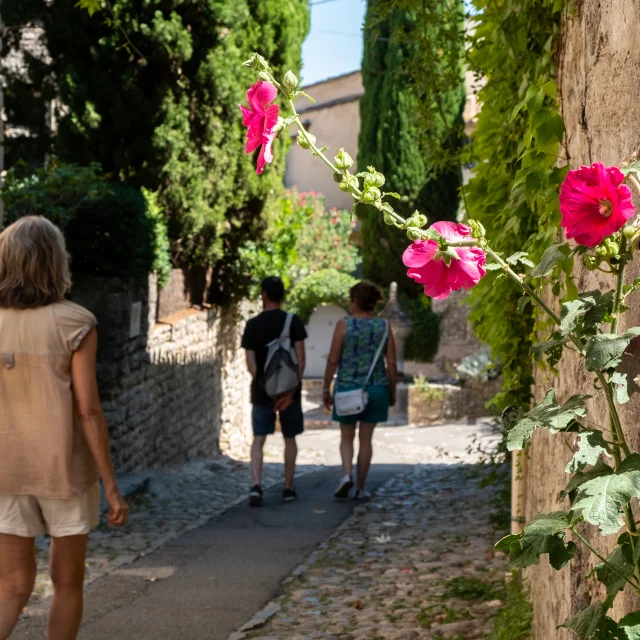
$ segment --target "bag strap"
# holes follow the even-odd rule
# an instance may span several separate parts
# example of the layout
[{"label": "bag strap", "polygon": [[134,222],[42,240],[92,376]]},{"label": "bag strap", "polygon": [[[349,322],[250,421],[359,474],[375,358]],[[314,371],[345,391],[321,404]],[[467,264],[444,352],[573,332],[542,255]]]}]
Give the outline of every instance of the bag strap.
[{"label": "bag strap", "polygon": [[287,313],[287,315],[283,329],[280,335],[280,340],[286,339],[286,338],[290,337],[290,330],[292,322],[293,317],[293,313]]},{"label": "bag strap", "polygon": [[385,329],[383,337],[380,343],[376,353],[373,361],[370,367],[367,377],[363,386],[366,388],[372,375],[376,365],[382,353],[382,351],[386,343],[388,335],[388,324],[386,320],[384,320]]}]

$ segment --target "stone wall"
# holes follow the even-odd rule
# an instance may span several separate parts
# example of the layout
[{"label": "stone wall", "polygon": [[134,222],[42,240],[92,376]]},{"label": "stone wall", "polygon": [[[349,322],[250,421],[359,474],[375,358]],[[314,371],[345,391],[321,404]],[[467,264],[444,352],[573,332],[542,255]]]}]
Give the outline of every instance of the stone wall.
[{"label": "stone wall", "polygon": [[[635,81],[640,63],[640,50],[637,46],[638,26],[640,22],[640,4],[621,0],[576,0],[576,15],[567,20],[562,46],[559,84],[563,114],[566,126],[566,155],[572,168],[599,160],[609,164],[617,164],[640,149],[640,85]],[[557,631],[555,626],[604,594],[593,579],[586,580],[584,576],[594,564],[592,556],[584,555],[560,572],[553,571],[546,561],[528,573],[531,582],[535,616],[534,640],[569,640],[574,637],[569,631]],[[568,506],[557,501],[558,492],[566,483],[568,477],[563,470],[571,455],[572,440],[537,432],[531,448],[527,487],[527,520],[539,511],[554,511]],[[593,393],[592,378],[577,359],[568,354],[561,361],[558,379],[538,379],[538,397],[547,383],[554,384],[562,401],[575,393]],[[640,432],[636,426],[640,398],[636,396],[622,410],[623,423],[627,426],[626,436],[633,451],[640,451]],[[575,275],[580,289],[611,288],[612,282],[603,274],[596,274],[577,268]],[[624,612],[640,608],[640,602],[626,594],[619,596],[611,615],[616,619]],[[590,419],[598,424],[607,424],[604,403],[593,401],[589,405]],[[587,526],[584,533],[605,556],[608,550],[604,540],[592,527]],[[637,325],[640,314],[640,300],[631,298],[632,308],[628,315],[629,321]],[[640,259],[629,268],[629,279],[640,276]],[[630,357],[625,366],[634,367],[638,360]]]},{"label": "stone wall", "polygon": [[244,448],[249,441],[249,380],[240,343],[247,308],[220,309],[184,308],[164,318],[156,318],[159,305],[157,286],[153,276],[148,281],[126,282],[110,279],[82,279],[75,283],[71,298],[95,312],[100,324],[98,371],[101,397],[110,428],[114,461],[119,471],[123,472],[178,463],[193,458],[210,456],[219,451]]}]

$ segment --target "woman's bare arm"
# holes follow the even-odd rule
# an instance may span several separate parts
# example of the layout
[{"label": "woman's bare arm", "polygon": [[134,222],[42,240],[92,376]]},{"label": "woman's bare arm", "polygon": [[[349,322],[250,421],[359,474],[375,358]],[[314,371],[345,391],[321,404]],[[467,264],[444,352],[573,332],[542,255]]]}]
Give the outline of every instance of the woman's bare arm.
[{"label": "woman's bare arm", "polygon": [[340,320],[336,326],[333,337],[325,371],[323,390],[323,402],[328,409],[332,404],[332,400],[330,392],[330,386],[337,368],[340,362],[344,341],[346,334],[347,326],[345,320]]},{"label": "woman's bare arm", "polygon": [[105,496],[110,508],[109,525],[122,525],[126,522],[129,508],[118,488],[110,452],[110,441],[105,417],[99,399],[96,374],[97,330],[93,328],[73,355],[71,365],[73,392],[84,434],[91,452],[95,460],[105,491]]}]

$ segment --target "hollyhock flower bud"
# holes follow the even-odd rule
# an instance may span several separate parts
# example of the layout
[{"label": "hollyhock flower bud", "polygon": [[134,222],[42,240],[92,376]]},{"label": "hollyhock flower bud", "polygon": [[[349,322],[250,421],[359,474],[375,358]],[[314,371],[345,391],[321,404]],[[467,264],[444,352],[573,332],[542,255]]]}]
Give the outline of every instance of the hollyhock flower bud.
[{"label": "hollyhock flower bud", "polygon": [[362,202],[369,204],[373,204],[381,199],[381,192],[377,187],[371,186],[366,186],[366,178],[365,180],[365,189],[361,197]]},{"label": "hollyhock flower bud", "polygon": [[307,132],[305,137],[300,131],[297,136],[297,143],[301,148],[306,149],[310,149],[311,147],[309,141],[315,145],[316,141],[316,137],[314,135]]},{"label": "hollyhock flower bud", "polygon": [[335,173],[334,172],[333,177],[334,182],[339,184],[340,183],[343,181],[343,175],[339,173]]},{"label": "hollyhock flower bud", "polygon": [[334,161],[335,167],[340,170],[347,170],[353,166],[354,161],[348,153],[342,148],[341,148],[336,156],[335,155]]},{"label": "hollyhock flower bud", "polygon": [[298,79],[294,73],[290,70],[288,70],[284,77],[283,81],[283,85],[289,89],[295,89],[298,84]]},{"label": "hollyhock flower bud", "polygon": [[422,238],[422,234],[423,236],[421,229],[412,227],[412,228],[407,229],[407,235],[410,239],[414,241],[423,239]]},{"label": "hollyhock flower bud", "polygon": [[358,181],[357,177],[351,174],[347,174],[344,179],[339,185],[339,189],[344,192],[351,192],[354,188],[358,188]]},{"label": "hollyhock flower bud", "polygon": [[627,226],[623,228],[623,233],[626,239],[630,241],[633,241],[640,232],[640,231],[637,227],[633,226]]},{"label": "hollyhock flower bud", "polygon": [[593,270],[597,269],[601,261],[600,259],[594,256],[588,255],[584,255],[583,260],[585,267],[589,270]]},{"label": "hollyhock flower bud", "polygon": [[[437,241],[430,239],[416,241],[404,252],[403,261],[408,268],[408,276],[423,285],[426,295],[438,300],[446,298],[455,290],[473,288],[485,274],[486,255],[482,249],[476,246],[448,247],[442,251]],[[450,222],[438,222],[431,226],[445,241],[457,241],[468,238],[470,231],[467,226]]]},{"label": "hollyhock flower bud", "polygon": [[605,166],[599,162],[569,172],[561,188],[560,197],[560,208],[562,216],[562,225],[566,231],[567,238],[574,238],[578,244],[591,247],[599,244],[607,237],[620,230],[635,212],[630,189],[623,184],[624,176],[618,168]]},{"label": "hollyhock flower bud", "polygon": [[259,71],[258,76],[259,80],[266,82],[270,82],[271,79],[269,74],[268,73],[264,71]]},{"label": "hollyhock flower bud", "polygon": [[375,170],[375,167],[368,167],[369,172],[364,176],[364,182],[365,188],[370,187],[381,188],[385,183],[385,178],[383,174]]}]

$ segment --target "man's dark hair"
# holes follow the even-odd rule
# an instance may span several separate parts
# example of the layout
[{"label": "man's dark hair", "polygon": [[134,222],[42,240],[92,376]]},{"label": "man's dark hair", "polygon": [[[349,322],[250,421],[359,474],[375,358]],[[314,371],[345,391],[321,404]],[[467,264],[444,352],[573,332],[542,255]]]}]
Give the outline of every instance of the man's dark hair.
[{"label": "man's dark hair", "polygon": [[262,293],[272,302],[277,303],[283,303],[285,296],[285,289],[283,281],[279,277],[273,276],[263,279],[261,286]]}]

